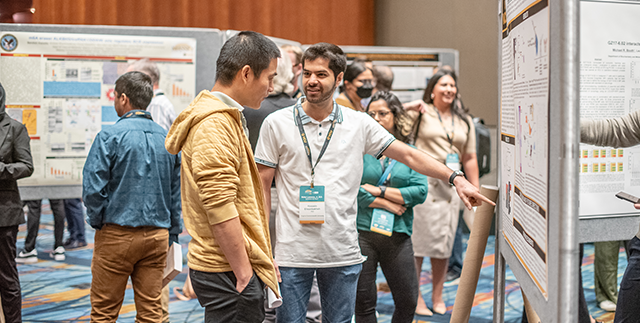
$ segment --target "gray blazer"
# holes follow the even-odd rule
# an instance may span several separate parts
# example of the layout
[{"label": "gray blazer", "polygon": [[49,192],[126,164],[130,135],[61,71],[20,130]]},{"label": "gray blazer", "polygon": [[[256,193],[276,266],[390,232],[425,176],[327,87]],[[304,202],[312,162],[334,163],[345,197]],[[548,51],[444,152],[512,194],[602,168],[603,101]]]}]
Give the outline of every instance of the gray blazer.
[{"label": "gray blazer", "polygon": [[17,179],[30,176],[33,172],[33,166],[32,157],[30,151],[30,139],[27,131],[24,125],[8,116],[5,111],[5,91],[0,83],[0,227],[19,225],[25,222],[22,206],[17,184]]}]

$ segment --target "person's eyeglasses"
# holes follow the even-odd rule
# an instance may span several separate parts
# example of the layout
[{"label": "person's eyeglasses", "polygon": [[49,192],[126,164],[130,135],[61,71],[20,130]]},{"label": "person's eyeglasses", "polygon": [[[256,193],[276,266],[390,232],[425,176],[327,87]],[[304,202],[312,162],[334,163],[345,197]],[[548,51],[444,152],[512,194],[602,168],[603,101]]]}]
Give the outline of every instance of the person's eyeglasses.
[{"label": "person's eyeglasses", "polygon": [[373,118],[377,117],[376,116],[377,114],[380,118],[384,118],[390,114],[391,114],[391,111],[368,111],[370,112],[366,112]]}]

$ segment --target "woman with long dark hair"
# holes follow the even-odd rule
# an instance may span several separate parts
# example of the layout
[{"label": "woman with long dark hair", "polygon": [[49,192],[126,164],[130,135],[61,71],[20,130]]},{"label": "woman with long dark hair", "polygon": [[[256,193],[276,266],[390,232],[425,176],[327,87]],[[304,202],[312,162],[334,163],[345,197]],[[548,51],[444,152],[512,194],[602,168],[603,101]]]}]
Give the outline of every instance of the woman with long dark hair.
[{"label": "woman with long dark hair", "polygon": [[[475,130],[470,116],[466,113],[457,99],[458,93],[455,73],[448,69],[440,69],[429,81],[423,97],[426,107],[420,112],[410,111],[414,124],[413,139],[417,148],[426,152],[453,170],[464,169],[466,178],[475,186],[479,186],[479,175],[476,153]],[[429,196],[425,203],[415,208],[414,231],[420,233],[412,236],[417,274],[420,275],[422,264],[424,257],[430,257],[432,273],[432,299],[434,312],[443,315],[446,311],[446,305],[442,297],[443,287],[459,217],[459,200],[454,188],[445,181],[429,178]],[[431,314],[420,294],[416,314],[427,315]]]},{"label": "woman with long dark hair", "polygon": [[[411,239],[413,215],[413,206],[424,202],[427,195],[428,185],[427,177],[416,172],[405,165],[385,157],[379,161],[370,155],[365,155],[362,180],[358,200],[357,226],[359,233],[359,242],[362,254],[368,258],[363,264],[358,283],[355,313],[357,323],[370,322],[377,322],[375,312],[377,297],[376,282],[377,266],[381,267],[393,296],[395,307],[392,323],[413,322],[419,290],[418,281],[414,266],[413,249]],[[411,122],[397,97],[389,92],[377,92],[372,98],[366,111],[371,116],[400,141],[407,142],[411,131]]]}]

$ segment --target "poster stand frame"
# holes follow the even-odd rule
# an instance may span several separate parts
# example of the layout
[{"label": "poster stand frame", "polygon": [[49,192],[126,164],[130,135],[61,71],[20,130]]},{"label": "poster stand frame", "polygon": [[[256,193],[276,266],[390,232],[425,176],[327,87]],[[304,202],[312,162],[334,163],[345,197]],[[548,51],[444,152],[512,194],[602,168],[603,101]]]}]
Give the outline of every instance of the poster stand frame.
[{"label": "poster stand frame", "polygon": [[[507,264],[515,276],[522,290],[539,316],[542,322],[572,322],[576,320],[578,311],[578,233],[579,225],[578,221],[579,109],[579,0],[570,0],[556,1],[550,0],[548,4],[549,8],[549,42],[550,46],[549,75],[549,102],[548,127],[549,131],[548,154],[548,175],[547,258],[547,296],[542,293],[503,235],[502,208],[498,208],[496,232],[494,307],[494,322],[504,323],[505,295],[505,269]],[[503,1],[498,1],[498,12],[499,26],[502,27],[502,7]],[[499,46],[498,65],[502,66],[502,45]],[[498,183],[502,183],[502,167],[499,166]],[[501,102],[501,73],[499,73],[499,97]],[[498,149],[498,160],[501,160],[501,149]],[[498,32],[502,44],[502,28]],[[504,193],[502,189],[500,201],[504,201]]]}]

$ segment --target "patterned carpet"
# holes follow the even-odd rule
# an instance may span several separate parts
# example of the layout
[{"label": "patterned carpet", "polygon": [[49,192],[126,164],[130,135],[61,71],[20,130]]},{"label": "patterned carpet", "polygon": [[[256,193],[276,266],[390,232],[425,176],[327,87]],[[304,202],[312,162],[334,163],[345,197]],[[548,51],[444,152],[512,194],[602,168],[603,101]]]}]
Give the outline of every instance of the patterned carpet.
[{"label": "patterned carpet", "polygon": [[[23,299],[23,322],[88,322],[90,311],[89,291],[91,279],[90,265],[92,256],[94,230],[87,226],[87,240],[90,244],[85,248],[67,251],[65,262],[56,262],[49,255],[53,248],[53,221],[48,201],[44,200],[40,231],[37,242],[39,261],[34,264],[18,265],[22,287]],[[491,236],[487,246],[471,316],[469,323],[479,323],[492,322],[493,300],[494,248],[494,237]],[[583,260],[583,271],[585,294],[592,315],[599,320],[613,322],[613,314],[604,312],[597,306],[593,289],[593,245],[589,244],[585,246],[585,256]],[[170,302],[170,322],[202,322],[204,313],[197,300],[181,301],[176,298],[172,290]],[[520,322],[522,307],[522,300],[519,286],[511,272],[507,269],[505,322],[513,323]],[[444,315],[435,315],[431,317],[416,316],[414,323],[441,322],[449,322],[457,288],[456,284],[445,284],[444,299],[449,311]],[[378,292],[378,301],[379,323],[389,323],[394,309],[393,301],[390,293]],[[135,307],[133,303],[133,290],[128,286],[118,322],[135,322]],[[420,289],[430,308],[431,279],[429,261],[424,261]],[[182,286],[186,277],[186,265],[183,272],[169,284],[171,289]],[[18,251],[23,247],[26,234],[26,225],[21,225],[18,237]],[[619,264],[619,280],[621,279],[626,263],[626,255],[621,248]],[[189,236],[184,233],[179,237],[186,257],[186,252]],[[384,281],[384,277],[379,270],[378,281]]]}]

